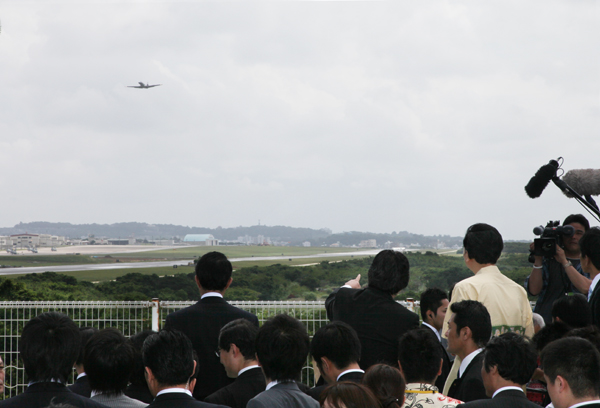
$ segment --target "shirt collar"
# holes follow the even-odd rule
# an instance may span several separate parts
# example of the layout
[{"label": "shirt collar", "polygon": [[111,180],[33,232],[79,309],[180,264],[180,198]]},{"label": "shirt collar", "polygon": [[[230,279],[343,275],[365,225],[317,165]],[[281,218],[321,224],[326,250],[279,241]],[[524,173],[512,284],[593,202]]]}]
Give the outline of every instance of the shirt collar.
[{"label": "shirt collar", "polygon": [[339,381],[340,377],[341,377],[346,374],[350,373],[355,372],[363,373],[364,375],[364,370],[360,369],[351,369],[344,371],[338,375],[336,381]]},{"label": "shirt collar", "polygon": [[208,292],[201,296],[201,299],[203,299],[207,297],[218,297],[223,298],[223,295],[217,292]]},{"label": "shirt collar", "polygon": [[83,372],[79,374],[76,379],[77,380],[87,375],[85,372]]},{"label": "shirt collar", "polygon": [[492,397],[493,398],[499,393],[508,390],[518,390],[522,392],[523,392],[523,389],[519,387],[513,386],[505,386],[507,387],[502,387],[495,391]]},{"label": "shirt collar", "polygon": [[276,381],[271,381],[271,382],[267,384],[265,391],[268,390],[278,384],[279,382],[275,380]]},{"label": "shirt collar", "polygon": [[599,404],[600,402],[600,400],[594,400],[590,401],[587,401],[578,403],[571,406],[570,408],[574,408],[591,404]]},{"label": "shirt collar", "polygon": [[464,359],[463,359],[460,365],[459,370],[459,377],[463,376],[464,372],[473,359],[480,353],[484,350],[480,348],[467,355]]},{"label": "shirt collar", "polygon": [[599,280],[600,282],[600,274],[597,274],[592,281],[588,292],[588,301],[589,301],[594,290],[598,282]]},{"label": "shirt collar", "polygon": [[247,367],[246,367],[242,369],[238,372],[238,376],[239,376],[243,373],[254,368],[259,368],[259,366],[257,365],[252,365]]},{"label": "shirt collar", "polygon": [[188,389],[180,388],[166,388],[168,389],[164,389],[157,393],[156,397],[157,397],[162,394],[169,393],[185,393],[189,395],[190,396],[192,396],[192,394]]},{"label": "shirt collar", "polygon": [[441,343],[441,336],[437,329],[431,325],[425,322],[423,322],[423,325],[427,326],[429,328],[435,333],[438,338],[438,339]]}]

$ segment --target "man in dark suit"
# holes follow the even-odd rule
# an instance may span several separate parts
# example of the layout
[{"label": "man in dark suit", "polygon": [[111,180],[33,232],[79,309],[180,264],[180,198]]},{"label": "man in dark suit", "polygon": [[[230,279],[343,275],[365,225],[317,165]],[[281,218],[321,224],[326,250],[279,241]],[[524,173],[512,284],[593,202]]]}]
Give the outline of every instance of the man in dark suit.
[{"label": "man in dark suit", "polygon": [[166,319],[165,329],[176,329],[181,331],[189,337],[198,356],[201,369],[197,381],[197,385],[194,390],[194,397],[201,400],[233,381],[228,377],[215,352],[218,346],[218,338],[220,330],[223,326],[233,320],[244,317],[258,327],[258,318],[254,315],[230,305],[223,299],[223,295],[232,282],[232,265],[222,253],[216,252],[210,252],[201,257],[196,266],[195,270],[196,274],[195,279],[201,295],[201,300],[196,304],[168,315]]},{"label": "man in dark suit", "polygon": [[360,281],[361,274],[335,291],[327,298],[326,303],[327,316],[332,321],[342,321],[350,325],[357,333],[361,343],[361,354],[360,367],[364,370],[376,363],[384,363],[397,366],[398,342],[399,337],[407,331],[418,327],[419,319],[417,315],[396,302],[393,298],[409,284],[409,265],[408,260],[402,253],[391,250],[382,250],[374,259],[368,273],[368,287],[361,290]]},{"label": "man in dark suit", "polygon": [[232,408],[245,408],[249,400],[265,390],[266,384],[264,375],[256,359],[256,353],[254,344],[258,330],[256,326],[245,319],[237,319],[222,327],[219,337],[219,349],[220,359],[229,378],[236,378],[233,383],[208,396],[205,401],[210,403],[226,405]]},{"label": "man in dark suit", "polygon": [[482,303],[472,300],[466,300],[451,304],[450,308],[452,313],[449,321],[446,335],[448,339],[448,351],[460,358],[460,364],[457,377],[449,388],[448,396],[465,402],[488,398],[483,383],[481,372],[483,356],[481,353],[485,345],[490,338],[492,329],[490,315]]},{"label": "man in dark suit", "polygon": [[540,356],[541,364],[550,397],[555,408],[568,408],[574,406],[588,408],[600,408],[600,354],[593,344],[584,339],[571,337],[567,337],[550,343],[542,351]]},{"label": "man in dark suit", "polygon": [[89,380],[85,372],[85,369],[83,363],[83,358],[85,346],[91,336],[99,330],[92,327],[80,327],[81,338],[81,342],[79,354],[74,366],[77,373],[77,377],[75,383],[67,387],[70,391],[90,399],[91,393],[91,388],[89,384]]},{"label": "man in dark suit", "polygon": [[450,356],[446,349],[447,345],[447,340],[441,337],[441,332],[443,328],[443,324],[449,303],[447,293],[437,288],[430,288],[421,294],[420,301],[420,311],[423,323],[421,327],[429,328],[436,336],[440,345],[441,350],[443,351],[442,356],[443,361],[441,374],[437,378],[435,385],[441,392],[451,368],[451,361]]},{"label": "man in dark suit", "polygon": [[309,338],[306,329],[302,323],[293,317],[283,314],[275,316],[264,323],[258,332],[255,343],[257,360],[263,371],[267,383],[266,390],[259,394],[248,402],[247,408],[320,408],[319,403],[299,389],[295,381],[300,375],[309,351]]},{"label": "man in dark suit", "polygon": [[314,334],[310,347],[310,353],[326,383],[326,384],[315,387],[309,390],[308,394],[318,401],[323,390],[328,386],[340,381],[348,381],[361,382],[364,372],[360,367],[358,363],[361,353],[361,348],[360,341],[354,329],[347,324],[339,321],[334,321],[322,327]]},{"label": "man in dark suit", "polygon": [[507,332],[490,340],[481,354],[483,358],[483,369],[481,373],[487,396],[492,399],[472,401],[460,406],[466,408],[502,408],[506,407],[525,408],[538,408],[540,406],[528,400],[523,390],[524,385],[530,380],[537,366],[537,356],[533,347],[527,339],[521,335],[513,332]]},{"label": "man in dark suit", "polygon": [[190,390],[191,378],[195,371],[196,363],[194,359],[191,341],[182,333],[176,330],[163,330],[150,336],[143,342],[142,353],[148,386],[151,393],[155,398],[148,408],[214,408],[222,406],[199,401],[194,398]]},{"label": "man in dark suit", "polygon": [[588,294],[588,300],[591,309],[592,323],[600,328],[600,285],[597,284],[600,279],[600,229],[594,227],[587,230],[579,242],[581,252],[581,256],[580,260],[583,271],[590,274],[592,281]]},{"label": "man in dark suit", "polygon": [[63,404],[79,408],[107,408],[105,405],[98,403],[69,391],[64,384],[71,373],[80,350],[81,336],[78,328],[68,316],[55,312],[47,312],[33,318],[24,326],[19,343],[19,351],[27,377],[30,382],[24,393],[0,402],[0,408],[46,408],[52,400],[55,404]]}]

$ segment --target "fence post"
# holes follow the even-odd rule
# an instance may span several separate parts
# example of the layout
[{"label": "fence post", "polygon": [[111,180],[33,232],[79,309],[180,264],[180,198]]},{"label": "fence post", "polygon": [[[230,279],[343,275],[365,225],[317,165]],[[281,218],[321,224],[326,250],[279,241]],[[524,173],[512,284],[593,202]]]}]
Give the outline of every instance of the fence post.
[{"label": "fence post", "polygon": [[151,329],[156,332],[158,332],[160,328],[159,326],[160,316],[160,303],[158,298],[153,298],[152,300],[151,311],[152,321],[152,325]]}]

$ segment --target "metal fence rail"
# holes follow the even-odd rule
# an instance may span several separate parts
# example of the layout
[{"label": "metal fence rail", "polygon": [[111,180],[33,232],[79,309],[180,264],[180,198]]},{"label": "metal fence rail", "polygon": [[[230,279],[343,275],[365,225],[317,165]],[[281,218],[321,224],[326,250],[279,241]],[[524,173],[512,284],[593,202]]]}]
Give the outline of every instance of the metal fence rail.
[{"label": "metal fence rail", "polygon": [[[65,313],[80,327],[94,327],[100,329],[107,327],[115,327],[128,337],[146,329],[159,330],[169,313],[194,304],[194,301],[160,301],[156,299],[152,301],[121,302],[115,301],[102,301],[6,302],[0,302],[0,354],[5,364],[5,399],[23,392],[27,384],[23,367],[18,357],[19,343],[22,329],[29,320],[39,314],[50,311]],[[276,314],[283,313],[289,314],[304,323],[310,336],[317,330],[328,322],[323,301],[232,301],[231,304],[254,314],[258,317],[260,324]],[[302,380],[309,385],[314,381],[312,366],[308,360],[302,374]],[[400,302],[411,309],[415,310],[414,303]]]}]

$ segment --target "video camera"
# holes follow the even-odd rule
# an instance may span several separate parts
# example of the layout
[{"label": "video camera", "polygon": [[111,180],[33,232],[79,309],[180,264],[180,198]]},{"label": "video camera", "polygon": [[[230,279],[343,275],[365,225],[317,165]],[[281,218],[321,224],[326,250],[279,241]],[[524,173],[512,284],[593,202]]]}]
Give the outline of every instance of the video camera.
[{"label": "video camera", "polygon": [[556,253],[556,245],[558,245],[564,249],[562,237],[567,236],[568,237],[574,235],[574,227],[569,225],[561,226],[559,221],[549,221],[546,226],[547,227],[538,226],[533,229],[533,233],[541,237],[534,239],[534,250],[530,251],[529,260],[530,264],[535,262],[535,256],[542,256],[548,258],[554,257]]}]

